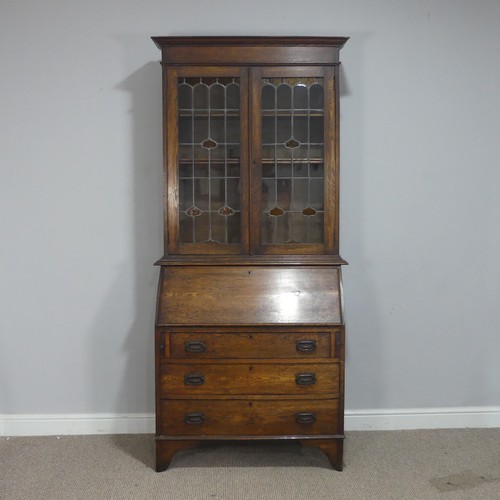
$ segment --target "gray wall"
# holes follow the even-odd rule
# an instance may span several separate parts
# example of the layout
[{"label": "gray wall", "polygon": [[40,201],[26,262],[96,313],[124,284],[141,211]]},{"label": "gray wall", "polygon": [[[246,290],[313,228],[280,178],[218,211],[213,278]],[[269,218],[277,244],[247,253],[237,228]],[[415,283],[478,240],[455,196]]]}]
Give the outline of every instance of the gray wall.
[{"label": "gray wall", "polygon": [[161,226],[161,77],[158,52],[149,35],[237,34],[260,35],[340,35],[352,37],[342,52],[342,171],[341,254],[351,263],[344,271],[348,336],[347,359],[347,409],[357,409],[500,405],[499,355],[500,351],[500,98],[500,3],[493,1],[422,0],[262,1],[217,0],[212,2],[107,0],[25,1],[3,0],[0,7],[0,57],[1,65],[0,162],[0,414],[103,413],[153,412],[153,320],[158,269],[151,265],[162,253]]}]

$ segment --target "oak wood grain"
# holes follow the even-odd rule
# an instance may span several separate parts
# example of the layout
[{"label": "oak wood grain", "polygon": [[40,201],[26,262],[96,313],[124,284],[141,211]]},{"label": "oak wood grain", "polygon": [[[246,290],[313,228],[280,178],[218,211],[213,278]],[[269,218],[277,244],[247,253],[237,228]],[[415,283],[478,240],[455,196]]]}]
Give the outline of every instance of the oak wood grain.
[{"label": "oak wood grain", "polygon": [[[319,435],[336,432],[339,426],[338,399],[308,400],[254,401],[243,399],[230,401],[218,400],[162,400],[161,405],[164,416],[159,434],[192,436],[213,435],[238,435],[244,429],[245,435]],[[314,415],[314,422],[308,423],[298,423],[296,414],[310,413]],[[195,414],[202,415],[202,422],[198,424],[192,424],[186,423],[186,416]]]},{"label": "oak wood grain", "polygon": [[[288,394],[328,394],[332,396],[339,394],[339,363],[319,364],[287,364],[269,363],[265,364],[257,363],[238,364],[229,362],[208,364],[184,363],[170,363],[163,361],[161,364],[159,381],[161,397],[171,397],[176,394],[185,395],[203,395],[226,394],[230,395],[269,394],[279,395]],[[314,375],[315,382],[309,385],[301,385],[297,383],[297,377],[306,374]],[[203,381],[200,385],[186,385],[186,377],[192,376],[202,377]]]},{"label": "oak wood grain", "polygon": [[159,325],[234,324],[341,324],[340,292],[337,268],[317,267],[276,268],[272,267],[257,268],[245,267],[179,267],[168,268],[164,269],[158,318]]},{"label": "oak wood grain", "polygon": [[[318,333],[264,333],[253,332],[249,333],[170,333],[170,350],[172,358],[185,359],[202,359],[206,358],[213,359],[241,358],[245,359],[274,358],[301,358],[305,359],[330,357],[330,332]],[[196,348],[204,350],[196,353]]]}]

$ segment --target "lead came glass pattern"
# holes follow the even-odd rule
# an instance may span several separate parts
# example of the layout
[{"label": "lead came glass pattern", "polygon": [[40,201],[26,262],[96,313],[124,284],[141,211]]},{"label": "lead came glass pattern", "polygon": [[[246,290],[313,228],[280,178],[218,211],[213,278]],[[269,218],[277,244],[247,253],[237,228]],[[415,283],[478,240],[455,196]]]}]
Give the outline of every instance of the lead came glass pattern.
[{"label": "lead came glass pattern", "polygon": [[229,77],[228,78],[178,78],[178,93],[179,111],[178,115],[179,143],[179,203],[180,243],[199,243],[232,244],[241,243],[240,180],[240,87],[238,78]]},{"label": "lead came glass pattern", "polygon": [[303,243],[324,243],[324,207],[324,95],[322,78],[264,78],[262,84],[262,209],[262,244]]}]

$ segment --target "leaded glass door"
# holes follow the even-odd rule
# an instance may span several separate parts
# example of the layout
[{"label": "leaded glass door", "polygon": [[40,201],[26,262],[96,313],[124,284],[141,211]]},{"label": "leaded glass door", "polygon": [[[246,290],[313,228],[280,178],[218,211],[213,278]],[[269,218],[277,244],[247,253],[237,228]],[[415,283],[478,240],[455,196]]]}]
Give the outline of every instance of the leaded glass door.
[{"label": "leaded glass door", "polygon": [[251,241],[253,253],[286,254],[292,253],[305,254],[337,253],[337,211],[335,207],[338,188],[335,184],[336,155],[335,140],[334,78],[332,68],[313,67],[291,68],[256,68],[251,70],[252,147],[252,167],[251,171],[252,193]]},{"label": "leaded glass door", "polygon": [[248,253],[248,132],[248,112],[247,69],[206,67],[202,68],[188,67],[167,70],[166,126],[168,145],[167,167],[168,203],[166,209],[168,216],[168,253],[209,254]]}]

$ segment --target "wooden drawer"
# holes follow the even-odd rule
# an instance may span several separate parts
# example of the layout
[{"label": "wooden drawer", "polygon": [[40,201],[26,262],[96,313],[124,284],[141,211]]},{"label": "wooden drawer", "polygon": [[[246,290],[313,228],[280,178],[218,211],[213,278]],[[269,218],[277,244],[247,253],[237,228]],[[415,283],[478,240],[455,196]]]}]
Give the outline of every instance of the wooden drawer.
[{"label": "wooden drawer", "polygon": [[273,394],[277,395],[316,394],[326,394],[337,395],[339,391],[339,363],[298,364],[244,363],[222,363],[218,364],[186,363],[171,363],[163,362],[161,366],[160,383],[160,392],[161,396],[180,395],[226,395]]},{"label": "wooden drawer", "polygon": [[[330,332],[300,333],[207,333],[203,332],[197,333],[175,333],[165,334],[170,336],[170,357],[178,359],[241,359],[299,358],[318,357],[322,358],[330,357]],[[167,337],[165,343],[169,341]]]},{"label": "wooden drawer", "polygon": [[323,435],[339,433],[339,401],[335,399],[316,400],[260,400],[256,401],[242,400],[194,400],[161,400],[160,405],[162,418],[159,427],[161,435],[184,436],[230,436],[235,435],[242,436],[305,435]]}]

